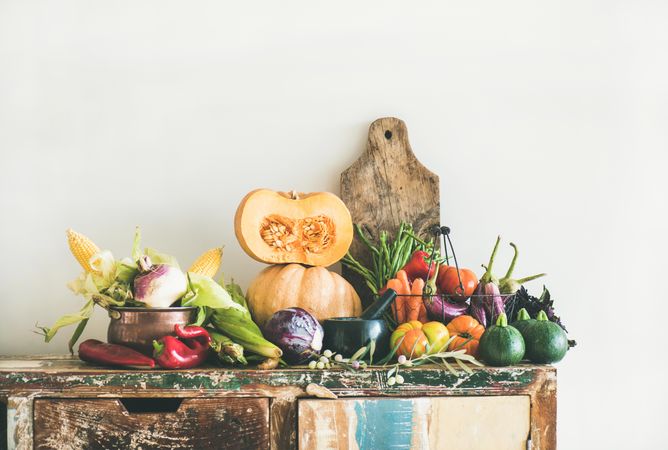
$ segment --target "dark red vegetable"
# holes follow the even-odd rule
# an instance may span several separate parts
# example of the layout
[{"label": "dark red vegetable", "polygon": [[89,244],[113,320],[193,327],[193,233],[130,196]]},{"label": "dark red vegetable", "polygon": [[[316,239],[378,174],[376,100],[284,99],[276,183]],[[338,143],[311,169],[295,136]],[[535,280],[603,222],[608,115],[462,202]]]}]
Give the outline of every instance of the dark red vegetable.
[{"label": "dark red vegetable", "polygon": [[[208,331],[204,328],[197,326],[189,326],[183,327],[177,324],[175,327],[175,331],[178,337],[182,339],[195,339],[198,341],[208,344],[210,341],[210,336]],[[202,337],[204,338],[198,340],[195,338],[199,338]]]},{"label": "dark red vegetable", "polygon": [[402,268],[407,274],[409,281],[412,281],[418,278],[422,279],[426,282],[434,272],[436,263],[432,263],[431,271],[430,272],[429,263],[430,257],[429,253],[421,250],[417,250],[412,254],[411,258],[406,265]]},{"label": "dark red vegetable", "polygon": [[207,330],[201,327],[195,326],[188,326],[184,328],[177,324],[175,328],[176,337],[167,335],[158,340],[153,342],[154,350],[154,357],[156,361],[162,368],[171,369],[184,369],[196,367],[206,361],[209,353],[211,338]]},{"label": "dark red vegetable", "polygon": [[133,349],[121,345],[105,343],[95,339],[88,339],[80,344],[78,351],[80,360],[103,365],[116,366],[141,369],[155,368],[155,361],[151,358]]},{"label": "dark red vegetable", "polygon": [[425,300],[427,311],[430,318],[445,324],[447,324],[456,317],[466,314],[468,310],[469,306],[467,303],[459,303],[451,302],[448,298],[443,295],[433,295]]}]

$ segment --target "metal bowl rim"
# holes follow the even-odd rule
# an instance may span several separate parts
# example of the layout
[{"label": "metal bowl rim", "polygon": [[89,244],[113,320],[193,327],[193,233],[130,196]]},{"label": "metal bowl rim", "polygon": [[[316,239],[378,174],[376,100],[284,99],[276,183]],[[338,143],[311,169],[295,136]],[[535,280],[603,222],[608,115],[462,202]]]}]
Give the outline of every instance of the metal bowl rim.
[{"label": "metal bowl rim", "polygon": [[351,323],[368,322],[372,322],[383,321],[385,320],[381,318],[377,319],[363,319],[360,317],[337,317],[325,319],[324,323]]},{"label": "metal bowl rim", "polygon": [[154,308],[144,307],[125,307],[111,306],[110,309],[115,310],[120,312],[124,311],[141,312],[160,312],[179,311],[179,312],[196,310],[198,308],[195,306],[187,306],[165,307]]}]

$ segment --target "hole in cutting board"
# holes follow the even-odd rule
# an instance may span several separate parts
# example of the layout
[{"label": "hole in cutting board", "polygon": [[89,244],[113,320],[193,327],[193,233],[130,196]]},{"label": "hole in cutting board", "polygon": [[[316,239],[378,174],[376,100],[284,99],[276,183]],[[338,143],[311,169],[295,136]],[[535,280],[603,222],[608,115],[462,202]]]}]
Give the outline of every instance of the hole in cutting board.
[{"label": "hole in cutting board", "polygon": [[120,401],[128,412],[130,414],[153,413],[173,413],[178,410],[183,400],[182,398],[121,398]]},{"label": "hole in cutting board", "polygon": [[390,139],[392,138],[392,132],[390,130],[386,130],[384,134],[385,138],[389,140]]}]

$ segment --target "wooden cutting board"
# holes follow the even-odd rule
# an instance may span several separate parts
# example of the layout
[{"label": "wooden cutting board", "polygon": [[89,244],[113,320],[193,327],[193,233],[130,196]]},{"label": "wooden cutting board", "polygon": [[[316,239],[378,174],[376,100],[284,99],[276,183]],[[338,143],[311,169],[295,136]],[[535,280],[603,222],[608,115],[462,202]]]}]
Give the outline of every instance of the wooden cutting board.
[{"label": "wooden cutting board", "polygon": [[[416,157],[411,148],[405,123],[400,119],[389,117],[376,120],[370,125],[366,150],[357,161],[341,174],[341,197],[351,212],[353,222],[360,225],[376,243],[381,230],[387,230],[393,237],[402,221],[412,223],[415,231],[421,236],[427,236],[431,227],[440,223],[439,177],[424,166]],[[370,261],[366,247],[355,237],[350,250],[351,254],[367,267]],[[344,268],[343,274],[353,285],[362,298],[368,297],[370,292],[358,276]]]}]

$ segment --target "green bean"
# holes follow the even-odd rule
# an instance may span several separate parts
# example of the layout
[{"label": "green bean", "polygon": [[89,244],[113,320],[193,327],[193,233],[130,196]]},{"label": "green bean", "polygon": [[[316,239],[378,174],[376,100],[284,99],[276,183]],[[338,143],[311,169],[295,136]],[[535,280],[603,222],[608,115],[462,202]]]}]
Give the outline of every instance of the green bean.
[{"label": "green bean", "polygon": [[416,236],[412,231],[407,234],[413,239],[413,240],[422,245],[426,247],[428,246],[428,243]]},{"label": "green bean", "polygon": [[399,229],[395,238],[392,245],[392,253],[396,254],[396,252],[403,238],[405,224],[406,223],[402,222],[399,227]]},{"label": "green bean", "polygon": [[381,253],[383,257],[386,268],[389,268],[386,266],[390,266],[390,260],[389,249],[387,243],[387,236],[388,238],[387,232],[383,231],[381,234],[380,243],[381,241],[380,247]]},{"label": "green bean", "polygon": [[401,264],[402,260],[402,255],[405,251],[405,249],[407,242],[410,247],[409,237],[405,235],[395,251],[391,265],[391,272],[395,273],[405,264]]},{"label": "green bean", "polygon": [[373,253],[378,254],[379,252],[377,248],[373,245],[365,235],[361,227],[357,224],[356,223],[355,227],[359,237],[360,237],[363,242]]},{"label": "green bean", "polygon": [[373,272],[373,282],[376,286],[380,286],[380,279],[379,275],[380,271],[379,264],[378,258],[377,260],[378,255],[372,255],[372,259],[373,269],[372,274]]},{"label": "green bean", "polygon": [[374,284],[370,282],[367,279],[366,284],[374,295],[376,295],[378,291],[378,290]]},{"label": "green bean", "polygon": [[[378,245],[373,244],[368,236],[359,224],[355,224],[355,230],[361,241],[370,250],[370,268],[365,267],[348,253],[341,262],[352,271],[360,275],[364,280],[367,287],[375,294],[386,285],[387,281],[395,276],[397,271],[406,265],[415,250],[426,250],[429,254],[434,247],[433,241],[425,241],[416,236],[412,224],[401,222],[393,239],[386,231],[381,231],[377,237]],[[441,258],[438,251],[435,258]]]},{"label": "green bean", "polygon": [[375,285],[375,275],[370,271],[362,266],[356,261],[357,265],[351,265],[345,264],[348,268],[362,277],[367,285]]},{"label": "green bean", "polygon": [[362,271],[365,274],[372,275],[371,271],[370,271],[366,268],[363,266],[348,253],[341,261],[342,263],[343,264],[352,269],[357,269],[358,272]]},{"label": "green bean", "polygon": [[368,279],[371,274],[367,271],[369,270],[361,270],[355,266],[347,266],[349,269],[363,277],[363,278]]}]

